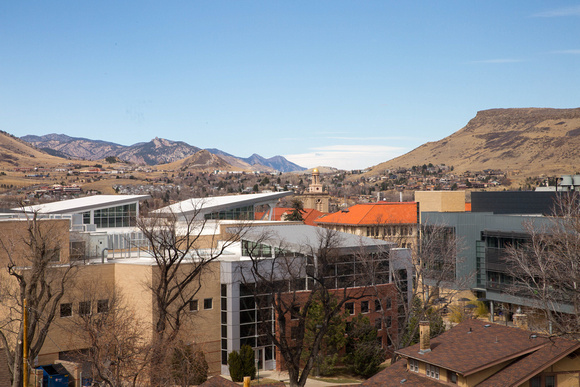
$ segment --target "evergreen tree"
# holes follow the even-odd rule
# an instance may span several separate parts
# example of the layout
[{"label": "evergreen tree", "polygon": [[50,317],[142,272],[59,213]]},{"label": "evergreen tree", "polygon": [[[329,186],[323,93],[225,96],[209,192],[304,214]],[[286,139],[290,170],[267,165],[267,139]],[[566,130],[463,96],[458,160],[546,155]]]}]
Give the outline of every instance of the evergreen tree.
[{"label": "evergreen tree", "polygon": [[352,322],[352,326],[348,333],[347,347],[347,363],[355,374],[367,377],[374,375],[378,370],[380,365],[386,358],[385,352],[377,340],[377,331],[373,325],[372,327],[367,316],[358,315]]},{"label": "evergreen tree", "polygon": [[[339,353],[346,343],[346,324],[347,312],[333,317],[327,333],[324,337],[319,350],[319,353],[315,362],[318,375],[330,375],[334,370],[336,363],[341,360]],[[323,324],[324,314],[322,303],[318,301],[311,304],[307,314],[304,348],[310,348],[315,338],[316,330]],[[310,353],[308,350],[303,353],[303,359],[307,359]],[[335,298],[331,301],[334,308],[337,303]]]},{"label": "evergreen tree", "polygon": [[286,215],[286,220],[289,221],[304,221],[303,215],[304,211],[303,204],[301,200],[297,198],[293,198],[291,204],[292,210],[290,214]]}]

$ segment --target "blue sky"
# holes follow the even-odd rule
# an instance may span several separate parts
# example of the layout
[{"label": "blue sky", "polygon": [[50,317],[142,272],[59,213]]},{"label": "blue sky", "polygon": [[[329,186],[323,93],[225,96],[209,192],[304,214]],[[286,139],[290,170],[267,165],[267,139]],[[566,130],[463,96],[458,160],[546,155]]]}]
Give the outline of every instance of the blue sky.
[{"label": "blue sky", "polygon": [[462,128],[480,110],[492,108],[529,107],[580,107],[580,2],[576,1],[242,1],[56,1],[5,1],[0,3],[0,129],[14,135],[61,133],[129,145],[161,137],[205,148],[217,148],[244,158],[255,152],[267,158],[279,154],[305,167],[325,165],[348,169],[369,167],[405,153],[426,142],[438,140]]}]

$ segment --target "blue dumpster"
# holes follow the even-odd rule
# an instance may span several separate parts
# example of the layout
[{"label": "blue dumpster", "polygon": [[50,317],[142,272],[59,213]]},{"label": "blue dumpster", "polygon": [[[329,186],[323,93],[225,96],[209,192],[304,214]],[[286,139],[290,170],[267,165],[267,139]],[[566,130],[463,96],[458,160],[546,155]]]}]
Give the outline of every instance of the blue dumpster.
[{"label": "blue dumpster", "polygon": [[69,378],[69,374],[67,370],[63,366],[59,364],[54,364],[50,365],[47,365],[36,367],[43,370],[43,387],[68,387]]}]

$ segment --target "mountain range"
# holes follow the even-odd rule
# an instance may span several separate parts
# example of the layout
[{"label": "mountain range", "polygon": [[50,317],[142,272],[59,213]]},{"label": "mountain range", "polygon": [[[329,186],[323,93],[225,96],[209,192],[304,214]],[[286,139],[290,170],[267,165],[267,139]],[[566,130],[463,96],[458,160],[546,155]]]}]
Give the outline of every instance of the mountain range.
[{"label": "mountain range", "polygon": [[[37,148],[55,156],[75,159],[100,160],[111,156],[127,162],[143,165],[155,165],[173,163],[190,157],[201,151],[202,149],[180,141],[173,141],[157,137],[148,142],[137,143],[130,146],[126,146],[110,142],[69,136],[62,134],[49,134],[41,136],[28,135],[20,138]],[[275,156],[267,159],[259,155],[255,154],[247,158],[238,157],[217,149],[207,149],[208,152],[218,157],[234,168],[224,168],[231,169],[289,172],[300,171],[307,169],[291,162],[281,156]],[[218,162],[212,164],[225,166]],[[203,164],[209,166],[206,160]]]},{"label": "mountain range", "polygon": [[[440,140],[426,143],[406,154],[370,168],[369,175],[382,175],[387,170],[431,163],[452,166],[456,172],[498,169],[519,177],[547,175],[552,176],[580,173],[580,108],[566,109],[534,108],[513,108],[509,109],[493,109],[480,111],[463,128]],[[28,165],[53,165],[62,163],[63,158],[99,160],[111,156],[137,164],[158,165],[158,169],[228,170],[295,171],[305,169],[279,156],[267,159],[255,154],[247,158],[240,158],[217,149],[202,149],[180,142],[157,138],[149,142],[125,146],[110,142],[78,138],[55,134],[40,136],[25,136],[21,139],[4,132],[0,132],[0,164],[4,167]]]}]

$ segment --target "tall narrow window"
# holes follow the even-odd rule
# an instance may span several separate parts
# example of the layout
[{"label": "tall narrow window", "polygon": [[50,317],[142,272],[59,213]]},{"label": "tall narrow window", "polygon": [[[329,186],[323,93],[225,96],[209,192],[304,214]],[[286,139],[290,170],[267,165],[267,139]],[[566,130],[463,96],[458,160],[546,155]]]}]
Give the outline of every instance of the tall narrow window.
[{"label": "tall narrow window", "polygon": [[79,302],[78,314],[82,316],[87,315],[89,315],[91,312],[91,301],[82,301],[84,302]]}]

